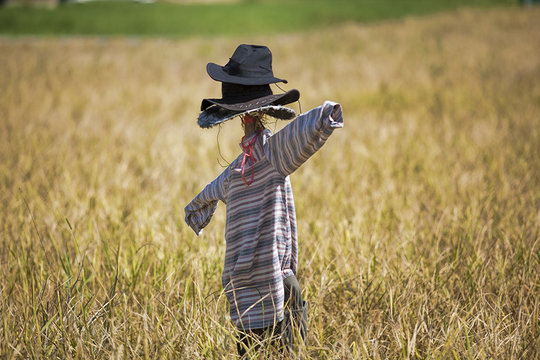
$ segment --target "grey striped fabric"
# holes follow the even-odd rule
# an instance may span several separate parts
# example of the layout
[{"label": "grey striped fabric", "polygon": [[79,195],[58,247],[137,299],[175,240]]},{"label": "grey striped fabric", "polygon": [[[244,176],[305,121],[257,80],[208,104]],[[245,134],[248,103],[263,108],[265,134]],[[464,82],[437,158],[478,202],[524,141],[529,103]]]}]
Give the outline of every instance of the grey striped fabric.
[{"label": "grey striped fabric", "polygon": [[[225,263],[222,278],[222,283],[230,305],[230,317],[239,329],[256,329],[272,326],[283,318],[284,295],[283,279],[296,273],[298,256],[295,207],[289,176],[323,145],[334,130],[343,126],[341,105],[327,100],[323,105],[299,116],[274,136],[267,130],[251,136],[258,136],[252,148],[255,161],[248,160],[245,166],[245,177],[249,178],[254,171],[254,181],[246,186],[241,177],[240,170],[243,154],[239,155],[220,175],[203,189],[185,208],[186,222],[198,235],[210,221],[220,200],[226,204],[226,227],[225,231],[226,245]],[[254,137],[243,139],[245,144]]]}]

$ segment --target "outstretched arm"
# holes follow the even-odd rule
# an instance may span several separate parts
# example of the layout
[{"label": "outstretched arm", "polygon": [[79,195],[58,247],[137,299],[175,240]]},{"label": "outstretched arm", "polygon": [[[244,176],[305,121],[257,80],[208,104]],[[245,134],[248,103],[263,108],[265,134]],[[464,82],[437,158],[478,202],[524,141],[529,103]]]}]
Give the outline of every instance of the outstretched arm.
[{"label": "outstretched arm", "polygon": [[343,119],[341,105],[327,100],[323,105],[311,110],[306,113],[299,116],[292,122],[277,133],[269,138],[266,153],[269,160],[279,173],[286,176],[292,173],[319,149],[321,148],[332,133],[334,129],[343,127]]},{"label": "outstretched arm", "polygon": [[185,222],[199,235],[204,227],[209,223],[217,207],[218,201],[220,200],[226,203],[229,174],[229,166],[215,179],[204,188],[185,208]]}]

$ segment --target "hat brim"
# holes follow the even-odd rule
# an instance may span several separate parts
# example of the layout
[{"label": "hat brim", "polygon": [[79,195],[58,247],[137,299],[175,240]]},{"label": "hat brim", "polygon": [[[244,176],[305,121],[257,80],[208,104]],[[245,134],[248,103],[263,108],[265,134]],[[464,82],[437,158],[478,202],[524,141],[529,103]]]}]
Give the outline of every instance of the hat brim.
[{"label": "hat brim", "polygon": [[231,75],[225,72],[222,66],[214,63],[208,63],[206,68],[209,76],[213,79],[217,81],[243,85],[262,85],[275,83],[280,82],[287,83],[287,80],[282,79],[271,76],[269,77],[246,77]]},{"label": "hat brim", "polygon": [[198,120],[198,125],[202,128],[210,128],[214,126],[236,117],[255,112],[262,113],[281,120],[290,120],[296,117],[296,113],[293,109],[279,105],[270,105],[246,111],[238,111],[230,110],[214,105],[200,113]]},{"label": "hat brim", "polygon": [[247,111],[269,105],[286,105],[295,102],[299,99],[300,95],[299,91],[296,89],[292,89],[285,93],[281,94],[273,94],[253,99],[245,100],[240,98],[222,99],[203,99],[201,106],[201,110],[204,110],[213,105],[219,106],[228,110],[239,111]]}]

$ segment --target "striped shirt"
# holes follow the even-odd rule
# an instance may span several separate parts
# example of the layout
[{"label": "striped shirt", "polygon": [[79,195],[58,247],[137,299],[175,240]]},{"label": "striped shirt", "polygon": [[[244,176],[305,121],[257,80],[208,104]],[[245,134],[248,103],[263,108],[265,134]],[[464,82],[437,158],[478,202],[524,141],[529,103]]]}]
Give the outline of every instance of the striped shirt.
[{"label": "striped shirt", "polygon": [[[225,262],[222,278],[222,283],[230,305],[230,317],[239,329],[256,329],[271,326],[283,319],[284,295],[283,279],[296,273],[298,256],[296,220],[292,189],[289,176],[323,145],[335,129],[344,126],[340,104],[327,101],[322,105],[299,116],[280,131],[273,135],[267,130],[244,139],[242,149],[255,137],[252,147],[252,158],[246,158],[243,181],[240,167],[245,153],[240,154],[220,175],[203,189],[185,208],[187,224],[199,235],[201,231],[210,221],[220,200],[226,204],[226,227],[225,231],[226,247]],[[253,181],[247,186],[244,179],[250,180],[253,173]]]}]

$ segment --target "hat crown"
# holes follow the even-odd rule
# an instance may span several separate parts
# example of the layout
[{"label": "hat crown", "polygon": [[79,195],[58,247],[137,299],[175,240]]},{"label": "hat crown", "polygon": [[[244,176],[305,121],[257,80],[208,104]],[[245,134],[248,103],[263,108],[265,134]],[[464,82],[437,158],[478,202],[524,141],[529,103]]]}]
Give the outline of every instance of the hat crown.
[{"label": "hat crown", "polygon": [[222,82],[222,96],[223,100],[235,99],[238,102],[242,102],[268,96],[273,94],[269,84],[259,85],[245,85],[230,83]]},{"label": "hat crown", "polygon": [[248,45],[243,44],[243,45],[238,46],[228,63],[223,68],[223,70],[230,75],[245,77],[273,77],[272,62],[272,55],[270,51],[266,46]]}]

